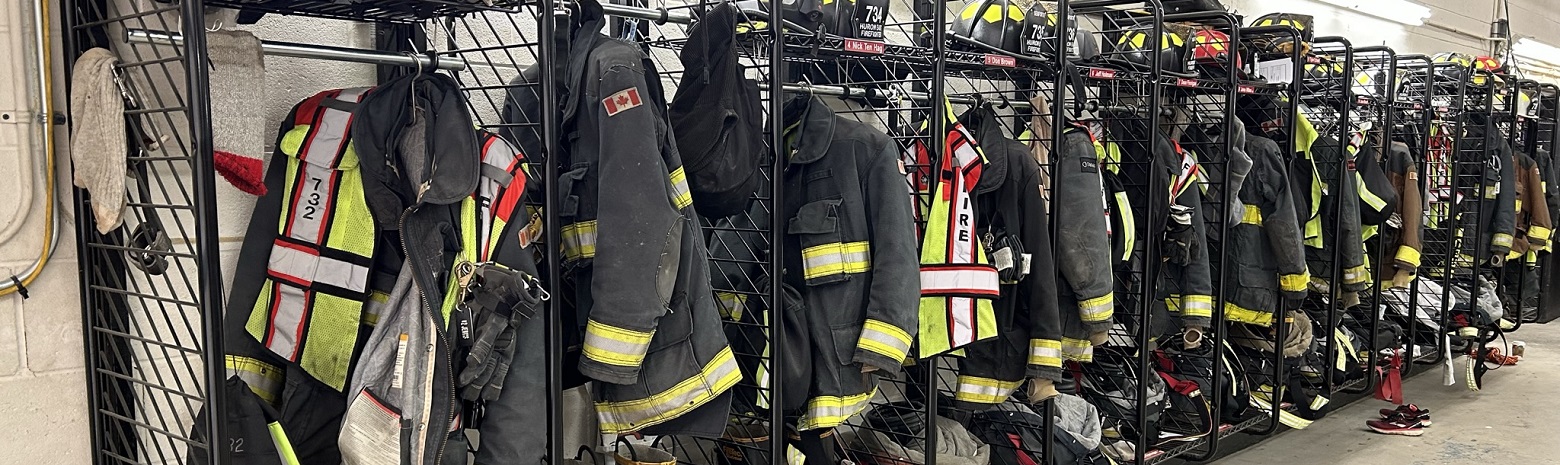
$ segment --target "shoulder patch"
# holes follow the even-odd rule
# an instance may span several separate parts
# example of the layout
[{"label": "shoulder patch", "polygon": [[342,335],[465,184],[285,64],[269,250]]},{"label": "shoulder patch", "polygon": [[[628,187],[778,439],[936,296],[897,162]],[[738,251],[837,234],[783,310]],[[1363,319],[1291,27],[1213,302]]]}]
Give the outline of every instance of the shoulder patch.
[{"label": "shoulder patch", "polygon": [[632,87],[613,94],[603,99],[602,102],[607,112],[607,116],[610,117],[622,112],[642,105],[642,101],[637,87]]},{"label": "shoulder patch", "polygon": [[1087,158],[1081,158],[1081,169],[1083,172],[1098,173],[1098,161],[1093,159]]}]

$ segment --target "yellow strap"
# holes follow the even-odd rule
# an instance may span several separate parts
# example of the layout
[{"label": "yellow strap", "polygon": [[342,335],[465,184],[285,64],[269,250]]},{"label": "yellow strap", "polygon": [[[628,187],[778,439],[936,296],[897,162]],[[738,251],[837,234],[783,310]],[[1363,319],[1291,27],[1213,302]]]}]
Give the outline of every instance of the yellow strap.
[{"label": "yellow strap", "polygon": [[267,425],[272,440],[281,461],[283,465],[299,465],[300,462],[295,453],[288,437],[279,422],[271,422]]}]

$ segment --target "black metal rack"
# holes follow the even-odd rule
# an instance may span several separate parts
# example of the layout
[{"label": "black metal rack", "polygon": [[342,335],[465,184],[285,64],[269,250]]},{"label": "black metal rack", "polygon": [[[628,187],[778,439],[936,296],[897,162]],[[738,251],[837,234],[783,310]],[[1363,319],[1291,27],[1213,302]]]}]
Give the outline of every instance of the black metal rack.
[{"label": "black metal rack", "polygon": [[[1004,135],[1027,145],[1058,146],[1074,123],[1104,127],[1104,143],[1140,148],[1098,166],[1119,176],[1121,194],[1138,213],[1170,210],[1163,178],[1152,176],[1155,143],[1165,139],[1201,169],[1199,207],[1212,269],[1211,318],[1200,352],[1176,347],[1170,309],[1181,305],[1161,254],[1161,240],[1143,233],[1112,269],[1116,285],[1113,327],[1091,363],[1068,363],[1073,389],[1100,407],[1115,459],[1140,464],[1207,460],[1221,453],[1221,441],[1240,432],[1262,437],[1280,429],[1296,409],[1285,388],[1293,375],[1323,395],[1371,390],[1376,358],[1340,380],[1329,369],[1345,349],[1335,335],[1347,319],[1370,340],[1379,329],[1382,292],[1365,292],[1358,307],[1344,306],[1342,251],[1334,244],[1315,252],[1311,271],[1320,282],[1304,307],[1323,346],[1320,368],[1282,355],[1290,326],[1278,317],[1271,329],[1272,352],[1236,350],[1224,294],[1237,282],[1223,252],[1231,224],[1230,134],[1253,127],[1236,115],[1247,97],[1263,96],[1276,103],[1255,119],[1292,162],[1302,112],[1339,146],[1340,158],[1314,164],[1319,178],[1334,186],[1354,182],[1353,153],[1343,148],[1368,122],[1380,135],[1358,139],[1384,154],[1400,126],[1441,127],[1444,145],[1418,138],[1423,191],[1456,193],[1478,163],[1459,153],[1465,112],[1493,112],[1493,93],[1470,92],[1466,78],[1451,93],[1435,83],[1435,63],[1383,47],[1354,47],[1343,37],[1316,38],[1316,51],[1333,55],[1345,73],[1321,79],[1307,79],[1299,46],[1288,52],[1293,75],[1248,83],[1240,74],[1184,75],[1162,68],[1158,50],[1144,55],[1149,66],[1134,65],[1115,46],[1127,32],[1156,37],[1173,27],[1218,30],[1243,49],[1274,41],[1300,41],[1301,32],[1288,27],[1243,27],[1231,13],[1165,14],[1159,0],[1060,0],[1055,7],[1056,31],[1087,25],[1107,41],[1103,55],[1086,60],[1017,56],[957,38],[948,31],[949,4],[920,0],[892,0],[883,40],[854,39],[749,21],[736,44],[742,65],[763,91],[771,150],[761,171],[767,185],[752,201],[758,212],[784,211],[784,103],[793,95],[825,96],[837,114],[881,129],[906,150],[922,147],[940,161],[956,115],[977,108],[993,110]],[[204,17],[208,7],[369,22],[416,40],[363,50],[274,42],[263,45],[268,54],[445,70],[458,81],[479,127],[502,134],[534,133],[546,146],[525,156],[543,180],[559,179],[559,114],[544,112],[540,122],[512,122],[504,109],[516,93],[535,92],[544,108],[558,108],[555,37],[571,12],[566,1],[404,0],[369,2],[227,0],[162,4],[71,0],[66,13],[73,57],[96,45],[120,50],[132,140],[131,164],[144,168],[130,197],[134,224],[169,227],[170,246],[149,247],[127,229],[101,235],[86,227],[78,232],[94,451],[98,463],[227,463],[224,393],[223,297]],[[806,350],[780,343],[793,328],[768,310],[783,300],[783,227],[761,228],[751,214],[705,222],[713,269],[738,269],[713,283],[723,311],[725,331],[742,369],[726,436],[718,439],[672,436],[653,439],[685,463],[785,463],[795,432],[785,426],[792,413],[770,405],[789,389],[772,374],[789,357],[807,357]],[[934,354],[914,359],[896,379],[883,379],[859,414],[822,436],[854,463],[936,463],[939,420],[966,422],[975,412],[952,406],[960,367],[957,354]],[[603,6],[616,37],[640,43],[669,91],[679,84],[689,28],[713,3],[627,1]],[[1263,397],[1245,416],[1226,416],[1220,403],[1150,412],[1151,386],[1170,357],[1215,367],[1208,391],[1221,392],[1220,365],[1232,361],[1266,384],[1246,387]],[[567,383],[564,314],[571,302],[564,296],[550,300],[541,320],[546,348],[546,422],[547,460],[564,457],[562,394]],[[1425,267],[1436,280],[1457,276],[1460,216],[1481,213],[1457,202],[1444,202],[1443,236],[1426,237]],[[1533,87],[1550,103],[1519,137],[1530,151],[1554,146],[1560,89]],[[1406,95],[1391,89],[1366,100],[1351,87],[1356,68],[1381,72],[1395,89],[1399,68],[1426,71]],[[1054,459],[1054,403],[1030,403],[1019,388],[1011,400],[1045,417],[1045,425],[1022,425],[1046,444],[1022,453]],[[1441,344],[1451,311],[1438,311],[1438,329],[1419,329],[1417,279],[1407,294],[1409,344]],[[537,208],[548,238],[561,237],[557,183],[547,182]],[[1169,218],[1139,213],[1138,231],[1160,231]],[[1047,38],[1064,58],[1077,50],[1067,33]],[[564,276],[561,254],[546,253],[545,276]],[[896,419],[925,425],[918,436],[884,425]],[[77,191],[78,220],[90,221],[88,194]],[[932,196],[911,182],[909,195],[920,206]],[[1380,246],[1370,249],[1370,265],[1390,260]],[[1356,345],[1353,350],[1374,355],[1388,348]],[[942,168],[909,162],[909,172]],[[1356,200],[1331,198],[1325,209]],[[765,0],[769,11],[781,10],[780,0]],[[1056,173],[1054,155],[1042,170]],[[1182,140],[1181,133],[1213,133]],[[520,78],[534,66],[538,78]]]}]

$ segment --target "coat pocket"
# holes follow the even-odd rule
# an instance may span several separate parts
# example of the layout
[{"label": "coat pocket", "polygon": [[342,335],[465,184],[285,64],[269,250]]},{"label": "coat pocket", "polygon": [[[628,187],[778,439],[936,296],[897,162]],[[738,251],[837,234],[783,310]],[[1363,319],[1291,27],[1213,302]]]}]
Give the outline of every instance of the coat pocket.
[{"label": "coat pocket", "polygon": [[364,388],[348,405],[338,442],[341,450],[343,463],[353,465],[401,465],[411,435],[397,407],[373,394],[368,388]]},{"label": "coat pocket", "polygon": [[814,286],[849,280],[849,274],[865,272],[870,266],[870,253],[868,242],[846,242],[840,227],[839,209],[842,199],[824,199],[805,204],[799,210],[796,216],[790,219],[786,232],[797,238],[801,247],[803,272],[806,284]]}]

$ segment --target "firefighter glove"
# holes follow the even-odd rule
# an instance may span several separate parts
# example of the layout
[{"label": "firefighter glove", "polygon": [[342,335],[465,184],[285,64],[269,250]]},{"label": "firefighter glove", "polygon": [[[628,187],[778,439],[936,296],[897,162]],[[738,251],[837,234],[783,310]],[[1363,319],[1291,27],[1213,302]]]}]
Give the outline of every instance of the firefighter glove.
[{"label": "firefighter glove", "polygon": [[484,266],[478,271],[477,279],[466,292],[464,304],[474,312],[474,333],[462,368],[457,379],[462,399],[469,401],[490,401],[497,398],[514,356],[516,331],[522,320],[534,314],[546,294],[526,274],[496,266]]},{"label": "firefighter glove", "polygon": [[991,253],[992,261],[998,271],[1000,282],[1006,284],[1015,284],[1021,281],[1029,272],[1029,263],[1030,255],[1025,251],[1022,243],[1014,236],[1003,234],[990,239],[987,242],[988,249],[994,251]]}]

